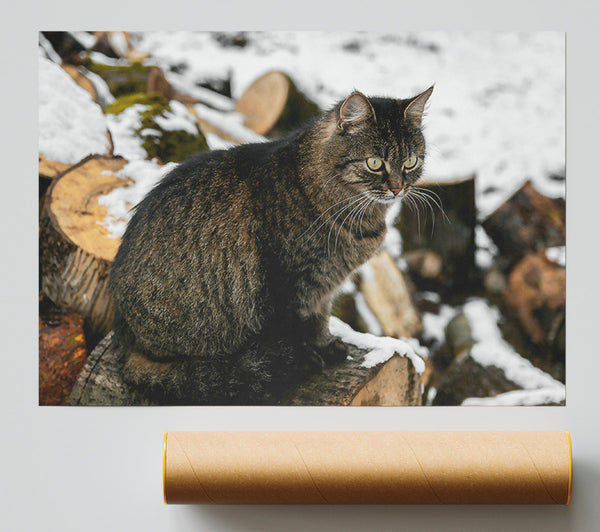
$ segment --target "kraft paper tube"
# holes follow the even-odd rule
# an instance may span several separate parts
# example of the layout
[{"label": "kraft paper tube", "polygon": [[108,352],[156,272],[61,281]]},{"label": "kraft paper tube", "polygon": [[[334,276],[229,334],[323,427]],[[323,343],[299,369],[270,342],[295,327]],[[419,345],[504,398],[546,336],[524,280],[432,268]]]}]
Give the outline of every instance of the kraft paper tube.
[{"label": "kraft paper tube", "polygon": [[568,432],[167,432],[164,437],[163,474],[165,503],[226,504],[569,504],[572,470],[570,438]]}]

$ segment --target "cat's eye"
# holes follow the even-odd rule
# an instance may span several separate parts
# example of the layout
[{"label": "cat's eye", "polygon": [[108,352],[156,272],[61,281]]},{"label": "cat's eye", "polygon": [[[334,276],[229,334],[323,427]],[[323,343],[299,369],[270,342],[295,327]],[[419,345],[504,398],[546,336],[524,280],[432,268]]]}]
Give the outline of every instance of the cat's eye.
[{"label": "cat's eye", "polygon": [[380,158],[376,157],[369,157],[366,161],[367,166],[370,170],[375,171],[379,171],[383,166],[383,162]]},{"label": "cat's eye", "polygon": [[404,168],[407,170],[413,169],[417,164],[418,160],[418,158],[416,155],[412,155],[408,157],[404,163]]}]

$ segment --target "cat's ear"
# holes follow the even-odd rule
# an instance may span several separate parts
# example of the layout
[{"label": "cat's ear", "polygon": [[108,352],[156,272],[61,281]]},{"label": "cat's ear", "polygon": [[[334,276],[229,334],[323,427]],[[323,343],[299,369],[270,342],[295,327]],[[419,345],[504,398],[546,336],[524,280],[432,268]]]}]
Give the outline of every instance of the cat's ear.
[{"label": "cat's ear", "polygon": [[425,106],[433,90],[433,86],[409,101],[404,110],[404,118],[409,121],[419,126],[421,125],[422,118]]},{"label": "cat's ear", "polygon": [[370,120],[375,121],[375,112],[370,102],[366,96],[359,92],[355,91],[346,98],[342,104],[339,111],[338,128],[342,130],[345,130],[364,123]]}]

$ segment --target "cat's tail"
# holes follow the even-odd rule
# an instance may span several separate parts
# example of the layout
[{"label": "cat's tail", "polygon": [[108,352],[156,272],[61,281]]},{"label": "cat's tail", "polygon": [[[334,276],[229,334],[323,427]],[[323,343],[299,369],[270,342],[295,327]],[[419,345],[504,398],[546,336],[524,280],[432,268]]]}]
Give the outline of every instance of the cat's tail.
[{"label": "cat's tail", "polygon": [[296,386],[311,373],[320,368],[320,362],[302,347],[291,345],[282,340],[272,341],[255,341],[250,342],[236,354],[174,358],[167,361],[154,360],[134,350],[128,351],[123,346],[124,354],[123,376],[125,381],[150,399],[160,404],[246,405],[251,404],[272,404]]}]

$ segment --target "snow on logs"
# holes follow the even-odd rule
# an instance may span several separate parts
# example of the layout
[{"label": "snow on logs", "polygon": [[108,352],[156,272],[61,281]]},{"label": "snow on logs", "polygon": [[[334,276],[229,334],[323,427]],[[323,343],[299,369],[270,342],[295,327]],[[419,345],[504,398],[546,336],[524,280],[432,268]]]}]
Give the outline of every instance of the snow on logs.
[{"label": "snow on logs", "polygon": [[320,114],[318,106],[299,90],[288,75],[278,71],[271,71],[261,76],[250,85],[238,100],[234,110],[245,117],[244,125],[259,135],[280,136],[297,127],[309,119]]},{"label": "snow on logs", "polygon": [[125,166],[126,160],[95,155],[74,166],[52,184],[47,193],[40,220],[40,264],[41,288],[55,304],[72,308],[87,320],[95,333],[105,334],[110,330],[114,309],[107,285],[110,266],[118,248],[120,240],[111,237],[108,231],[101,223],[106,217],[106,208],[98,203],[98,198],[114,189],[125,185],[128,181],[114,175]]}]

